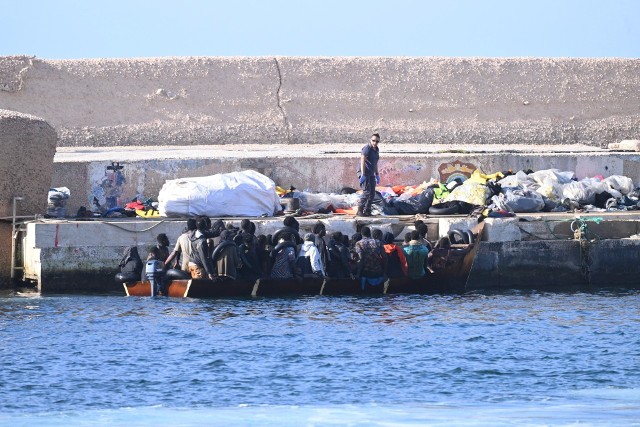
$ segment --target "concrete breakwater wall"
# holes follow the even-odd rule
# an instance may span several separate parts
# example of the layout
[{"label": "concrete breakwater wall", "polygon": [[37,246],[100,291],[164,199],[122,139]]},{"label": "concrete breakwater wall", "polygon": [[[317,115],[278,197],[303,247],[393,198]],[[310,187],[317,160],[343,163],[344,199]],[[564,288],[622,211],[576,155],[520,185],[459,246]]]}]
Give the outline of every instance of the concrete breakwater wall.
[{"label": "concrete breakwater wall", "polygon": [[56,148],[57,136],[55,130],[41,118],[0,109],[0,288],[11,285],[12,237],[14,230],[14,218],[31,217],[45,212],[47,205],[47,195],[53,173],[53,159]]},{"label": "concrete breakwater wall", "polygon": [[608,143],[637,138],[640,127],[640,59],[486,58],[405,58],[205,57],[75,60],[43,60],[30,56],[0,57],[0,108],[36,115],[48,121],[58,132],[60,146],[116,146],[245,144],[330,144],[361,142],[373,129],[382,133],[385,142],[425,144],[559,144],[580,143],[604,148]]}]

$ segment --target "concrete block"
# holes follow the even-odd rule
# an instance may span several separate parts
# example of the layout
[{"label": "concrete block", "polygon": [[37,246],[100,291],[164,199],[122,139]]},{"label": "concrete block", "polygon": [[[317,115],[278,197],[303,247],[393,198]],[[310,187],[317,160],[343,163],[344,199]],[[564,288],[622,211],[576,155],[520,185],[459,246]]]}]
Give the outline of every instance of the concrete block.
[{"label": "concrete block", "polygon": [[640,140],[623,140],[619,142],[615,142],[608,144],[608,149],[612,150],[625,151],[631,151],[640,152]]},{"label": "concrete block", "polygon": [[522,237],[519,225],[519,220],[516,216],[515,218],[486,218],[484,221],[485,224],[483,234],[483,241],[490,242],[507,242],[520,241]]},{"label": "concrete block", "polygon": [[448,235],[448,232],[452,229],[458,229],[464,231],[473,229],[478,223],[477,218],[461,217],[439,217],[438,220],[438,238],[440,238]]}]

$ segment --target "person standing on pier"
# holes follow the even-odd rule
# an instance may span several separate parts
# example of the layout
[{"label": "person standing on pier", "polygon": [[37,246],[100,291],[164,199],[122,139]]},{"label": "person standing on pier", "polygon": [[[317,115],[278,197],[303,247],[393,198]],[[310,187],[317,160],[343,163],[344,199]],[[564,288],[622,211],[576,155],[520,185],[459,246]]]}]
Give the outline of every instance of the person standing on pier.
[{"label": "person standing on pier", "polygon": [[371,206],[375,196],[375,190],[376,184],[379,184],[380,180],[378,169],[379,152],[378,145],[381,136],[377,133],[372,133],[369,143],[362,148],[358,173],[360,187],[364,190],[359,202],[357,216],[371,216]]}]

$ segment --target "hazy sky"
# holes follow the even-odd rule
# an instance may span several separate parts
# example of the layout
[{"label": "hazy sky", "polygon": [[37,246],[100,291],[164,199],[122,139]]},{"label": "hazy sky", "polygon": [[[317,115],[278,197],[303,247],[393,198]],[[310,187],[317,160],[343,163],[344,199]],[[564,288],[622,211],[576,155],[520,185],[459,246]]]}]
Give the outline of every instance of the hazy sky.
[{"label": "hazy sky", "polygon": [[30,55],[51,59],[74,58],[179,56],[419,56],[545,57],[640,57],[640,0],[361,0],[221,0],[0,0],[0,55]]}]

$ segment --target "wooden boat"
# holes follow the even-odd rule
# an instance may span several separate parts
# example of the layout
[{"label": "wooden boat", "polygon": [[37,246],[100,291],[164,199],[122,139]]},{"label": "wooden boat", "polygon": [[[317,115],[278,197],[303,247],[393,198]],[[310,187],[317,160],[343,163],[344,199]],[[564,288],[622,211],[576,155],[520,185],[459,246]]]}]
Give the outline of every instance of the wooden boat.
[{"label": "wooden boat", "polygon": [[[210,280],[206,279],[170,280],[167,286],[167,296],[174,297],[209,298],[234,297],[331,295],[419,294],[461,292],[465,290],[466,282],[478,249],[477,238],[470,244],[455,244],[448,248],[434,248],[431,252],[431,264],[433,271],[422,278],[412,279],[405,277],[387,279],[384,283],[377,286],[367,285],[363,286],[361,280],[310,277],[302,279],[284,279],[260,278],[256,280]],[[149,282],[123,283],[126,296],[151,296],[151,286]],[[481,224],[473,231],[476,235],[482,232]]]}]

